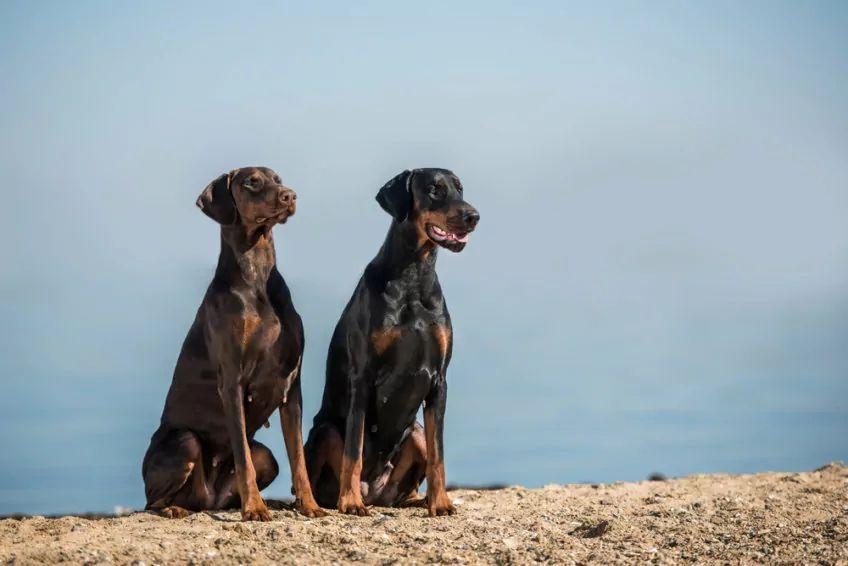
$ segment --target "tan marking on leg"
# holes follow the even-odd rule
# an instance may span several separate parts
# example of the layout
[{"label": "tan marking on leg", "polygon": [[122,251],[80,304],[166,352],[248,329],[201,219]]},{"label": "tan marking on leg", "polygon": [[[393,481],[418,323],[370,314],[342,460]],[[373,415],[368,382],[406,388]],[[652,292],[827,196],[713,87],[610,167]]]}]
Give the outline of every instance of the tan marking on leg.
[{"label": "tan marking on leg", "polygon": [[361,486],[362,456],[355,460],[350,459],[347,455],[343,455],[342,460],[340,478],[340,492],[338,504],[338,509],[341,513],[354,515],[365,516],[370,515],[362,497]]},{"label": "tan marking on leg", "polygon": [[305,457],[302,439],[301,427],[302,417],[302,403],[298,385],[295,396],[290,403],[284,402],[279,409],[283,435],[290,467],[295,499],[295,506],[299,513],[307,517],[322,517],[326,514],[317,504],[313,496],[312,487],[306,469]]},{"label": "tan marking on leg", "polygon": [[341,513],[363,516],[370,515],[363,501],[361,490],[361,474],[363,462],[364,419],[359,429],[355,433],[356,437],[351,440],[359,445],[358,456],[355,460],[350,458],[347,453],[343,454],[339,481],[340,487],[338,509]]},{"label": "tan marking on leg", "polygon": [[440,352],[442,359],[441,370],[444,371],[448,350],[452,336],[451,329],[444,325],[436,324],[432,327],[434,338],[438,341]]},{"label": "tan marking on leg", "polygon": [[427,462],[426,470],[427,486],[427,501],[428,513],[431,517],[454,514],[456,511],[446,491],[443,455],[439,452],[435,436],[435,418],[431,411],[424,411]]}]

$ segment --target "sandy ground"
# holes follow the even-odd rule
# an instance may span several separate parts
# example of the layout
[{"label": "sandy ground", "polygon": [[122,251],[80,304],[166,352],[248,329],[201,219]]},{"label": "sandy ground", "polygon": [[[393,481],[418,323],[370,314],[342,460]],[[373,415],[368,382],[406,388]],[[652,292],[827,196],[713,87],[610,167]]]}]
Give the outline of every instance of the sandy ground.
[{"label": "sandy ground", "polygon": [[370,517],[331,516],[313,520],[304,519],[277,502],[271,523],[241,523],[237,512],[198,513],[182,520],[168,520],[146,512],[97,520],[74,517],[6,519],[0,521],[0,562],[8,564],[69,563],[197,564],[234,563],[324,563],[357,561],[372,564],[446,562],[451,563],[628,563],[731,562],[848,564],[848,466],[832,464],[808,473],[766,473],[748,476],[704,475],[671,480],[603,485],[553,485],[533,490],[516,487],[490,491],[461,490],[450,492],[460,511],[456,517],[428,519],[421,509],[373,509]]}]

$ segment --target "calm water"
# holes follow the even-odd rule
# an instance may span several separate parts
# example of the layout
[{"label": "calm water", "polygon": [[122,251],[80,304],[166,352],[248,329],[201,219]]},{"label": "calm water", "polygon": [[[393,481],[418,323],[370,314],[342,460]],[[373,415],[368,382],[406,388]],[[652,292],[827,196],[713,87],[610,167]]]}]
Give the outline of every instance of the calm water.
[{"label": "calm water", "polygon": [[[845,365],[840,316],[815,340],[810,322],[799,316],[780,325],[768,319],[730,338],[708,324],[647,341],[644,317],[627,317],[633,327],[595,312],[524,313],[521,301],[502,293],[479,291],[466,281],[475,252],[470,247],[467,257],[441,257],[444,284],[454,313],[457,348],[451,370],[446,442],[449,481],[466,484],[506,483],[539,486],[554,482],[639,480],[656,470],[674,476],[699,472],[743,472],[808,469],[848,456]],[[132,325],[113,325],[111,332],[99,331],[115,319],[111,308],[93,317],[70,317],[78,328],[53,327],[40,336],[67,343],[64,366],[57,358],[11,356],[24,362],[7,382],[0,413],[0,431],[5,463],[0,469],[0,512],[54,513],[111,510],[116,506],[143,507],[140,461],[156,425],[176,353],[204,284],[198,276],[195,285],[181,285],[176,274],[163,278],[174,285],[172,296],[162,287],[149,290],[156,299],[127,309]],[[317,301],[315,288],[297,280],[292,284],[308,326],[305,378],[306,413],[311,417],[319,401],[322,364],[333,315],[347,297],[340,291],[324,303]],[[765,356],[761,351],[779,335],[778,345],[790,344],[803,359],[794,365]],[[258,434],[282,463],[286,461],[278,422],[272,418],[272,428]],[[284,498],[289,492],[289,475],[285,469],[265,494]],[[72,371],[75,364],[84,364],[90,372]],[[134,344],[117,349],[115,342]]]}]

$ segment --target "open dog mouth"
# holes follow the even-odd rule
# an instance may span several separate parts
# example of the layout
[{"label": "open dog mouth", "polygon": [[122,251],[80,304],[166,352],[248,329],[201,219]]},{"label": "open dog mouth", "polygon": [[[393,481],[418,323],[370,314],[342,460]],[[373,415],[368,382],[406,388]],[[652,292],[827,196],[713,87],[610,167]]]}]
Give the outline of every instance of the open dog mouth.
[{"label": "open dog mouth", "polygon": [[462,233],[454,233],[432,224],[428,224],[426,226],[428,235],[432,240],[442,245],[448,246],[467,243],[469,234],[468,232]]}]

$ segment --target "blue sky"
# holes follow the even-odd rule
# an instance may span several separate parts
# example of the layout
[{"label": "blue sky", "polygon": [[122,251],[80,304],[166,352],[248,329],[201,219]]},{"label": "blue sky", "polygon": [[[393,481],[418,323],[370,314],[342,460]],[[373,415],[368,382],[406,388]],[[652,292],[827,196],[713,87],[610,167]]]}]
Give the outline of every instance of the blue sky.
[{"label": "blue sky", "polygon": [[[298,215],[276,231],[279,262],[306,324],[305,413],[310,419],[320,400],[325,352],[332,327],[389,223],[372,196],[387,179],[406,167],[440,166],[456,170],[483,219],[465,253],[439,257],[439,271],[456,327],[446,437],[448,477],[461,483],[542,483],[639,479],[656,469],[669,474],[811,468],[848,455],[848,67],[848,8],[841,2],[426,3],[250,3],[235,9],[226,3],[3,2],[0,10],[0,169],[3,173],[0,262],[0,375],[6,388],[0,399],[0,511],[58,512],[141,504],[140,460],[156,425],[179,348],[215,266],[217,227],[193,206],[206,182],[237,165],[270,165],[299,193]],[[284,460],[278,424],[260,436]],[[287,495],[289,477],[283,473],[268,493]]]}]

